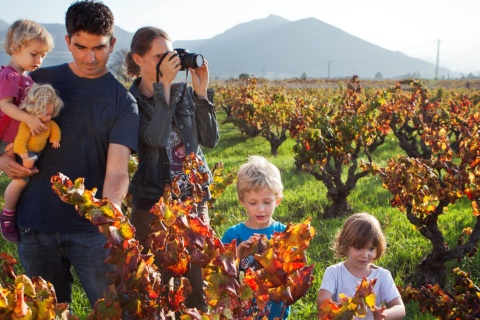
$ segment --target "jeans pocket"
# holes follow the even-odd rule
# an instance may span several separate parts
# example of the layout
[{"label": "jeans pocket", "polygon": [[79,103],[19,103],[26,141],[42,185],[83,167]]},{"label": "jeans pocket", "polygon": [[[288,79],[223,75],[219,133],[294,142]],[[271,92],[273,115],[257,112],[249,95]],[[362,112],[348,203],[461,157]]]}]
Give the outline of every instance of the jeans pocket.
[{"label": "jeans pocket", "polygon": [[30,234],[32,231],[32,229],[30,228],[18,225],[18,229],[20,233],[25,234]]}]

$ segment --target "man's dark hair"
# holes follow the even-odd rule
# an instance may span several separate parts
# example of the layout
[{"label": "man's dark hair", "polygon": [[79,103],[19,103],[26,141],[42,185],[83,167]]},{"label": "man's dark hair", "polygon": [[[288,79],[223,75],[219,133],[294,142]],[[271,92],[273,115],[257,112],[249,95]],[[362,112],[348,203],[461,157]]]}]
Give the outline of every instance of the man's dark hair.
[{"label": "man's dark hair", "polygon": [[80,31],[95,35],[113,37],[114,23],[114,16],[110,9],[106,5],[99,1],[91,0],[85,0],[81,1],[78,1],[72,4],[68,9],[66,13],[65,21],[67,33],[70,38],[76,33]]}]

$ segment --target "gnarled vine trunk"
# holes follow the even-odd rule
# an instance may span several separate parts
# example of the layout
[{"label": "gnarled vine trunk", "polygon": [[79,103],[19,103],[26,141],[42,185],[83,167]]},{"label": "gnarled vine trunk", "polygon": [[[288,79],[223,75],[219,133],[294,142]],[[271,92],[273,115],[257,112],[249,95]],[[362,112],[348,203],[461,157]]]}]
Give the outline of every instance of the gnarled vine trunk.
[{"label": "gnarled vine trunk", "polygon": [[474,253],[477,248],[480,237],[480,217],[478,217],[474,227],[466,242],[460,241],[456,247],[449,248],[446,244],[444,236],[438,225],[438,216],[443,213],[444,207],[448,206],[448,201],[440,201],[434,213],[427,218],[421,219],[412,213],[411,207],[407,207],[407,219],[418,228],[422,235],[430,241],[432,245],[432,250],[421,262],[407,279],[407,283],[411,283],[415,287],[419,288],[427,284],[438,284],[442,287],[444,286],[447,273],[446,264],[449,261],[455,259],[461,259],[465,257],[469,254]]}]

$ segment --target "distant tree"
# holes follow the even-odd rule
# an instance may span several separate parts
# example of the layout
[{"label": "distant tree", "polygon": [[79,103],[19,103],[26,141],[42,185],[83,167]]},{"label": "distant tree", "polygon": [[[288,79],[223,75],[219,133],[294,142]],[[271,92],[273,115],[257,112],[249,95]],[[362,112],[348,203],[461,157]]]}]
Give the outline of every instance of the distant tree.
[{"label": "distant tree", "polygon": [[117,79],[119,81],[123,84],[127,86],[131,84],[132,80],[127,74],[127,68],[125,60],[126,54],[128,53],[128,49],[122,49],[114,52],[109,68]]},{"label": "distant tree", "polygon": [[304,81],[307,80],[307,74],[304,72],[303,72],[300,78],[300,79]]},{"label": "distant tree", "polygon": [[374,79],[377,80],[382,80],[383,78],[383,74],[381,72],[377,72],[375,75]]},{"label": "distant tree", "polygon": [[248,80],[250,77],[250,75],[246,73],[243,73],[239,75],[239,79],[242,80]]}]

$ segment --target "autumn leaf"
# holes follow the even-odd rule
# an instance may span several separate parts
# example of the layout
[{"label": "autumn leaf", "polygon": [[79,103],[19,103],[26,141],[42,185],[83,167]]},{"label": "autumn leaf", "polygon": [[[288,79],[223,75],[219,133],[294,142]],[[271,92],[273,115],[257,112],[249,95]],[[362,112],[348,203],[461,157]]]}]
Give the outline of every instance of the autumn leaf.
[{"label": "autumn leaf", "polygon": [[52,176],[51,181],[52,185],[52,189],[59,197],[63,201],[70,204],[81,203],[83,200],[83,194],[85,189],[84,186],[84,178],[78,178],[73,184],[69,178],[61,173],[57,173],[59,174]]},{"label": "autumn leaf", "polygon": [[[220,273],[209,273],[205,278],[207,285],[205,292],[206,296],[206,300],[209,305],[213,307],[219,307],[219,303],[223,300],[223,303],[237,297],[237,291],[240,286],[236,278]],[[228,302],[229,305],[232,302]]]},{"label": "autumn leaf", "polygon": [[16,275],[14,269],[14,265],[17,264],[17,260],[7,254],[2,252],[1,254],[0,252],[0,257],[2,272],[11,279],[15,279]]},{"label": "autumn leaf", "polygon": [[[291,294],[293,299],[292,302],[293,303],[297,301],[306,295],[308,291],[312,284],[313,279],[312,272],[313,274],[314,264],[301,268],[290,274],[290,278],[289,285]],[[288,305],[290,303],[285,303]]]},{"label": "autumn leaf", "polygon": [[119,304],[116,290],[112,284],[107,291],[103,298],[99,299],[95,304],[93,312],[97,319],[105,319],[118,320],[122,319],[122,310]]},{"label": "autumn leaf", "polygon": [[16,301],[15,299],[14,318],[17,319],[30,319],[32,315],[32,311],[31,309],[27,304],[24,298],[24,290],[25,286],[24,283],[20,282],[14,287],[16,288],[15,293]]},{"label": "autumn leaf", "polygon": [[335,303],[330,299],[325,299],[321,304],[319,308],[318,319],[352,319],[354,315],[360,318],[364,318],[367,313],[367,306],[372,310],[374,309],[376,297],[373,288],[376,282],[376,278],[369,281],[364,276],[361,282],[356,288],[356,291],[353,297],[349,297],[342,293],[339,293],[339,303]]},{"label": "autumn leaf", "polygon": [[236,242],[235,240],[228,244],[224,245],[223,250],[219,255],[212,260],[211,264],[219,267],[222,273],[231,277],[236,277],[238,271],[236,261]]}]

